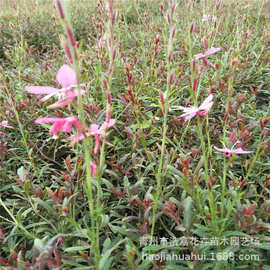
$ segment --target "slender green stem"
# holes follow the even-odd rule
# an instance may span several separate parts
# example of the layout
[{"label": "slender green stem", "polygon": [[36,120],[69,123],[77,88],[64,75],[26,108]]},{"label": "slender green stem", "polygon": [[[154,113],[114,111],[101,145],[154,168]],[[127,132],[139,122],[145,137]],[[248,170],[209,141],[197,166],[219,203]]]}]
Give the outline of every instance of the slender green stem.
[{"label": "slender green stem", "polygon": [[246,175],[243,180],[246,181],[248,178],[254,167],[256,162],[259,157],[261,151],[262,141],[262,137],[257,148],[257,150],[255,156],[252,161],[250,165]]},{"label": "slender green stem", "polygon": [[[91,228],[90,233],[91,243],[93,247],[95,263],[96,269],[98,270],[98,266],[100,258],[99,242],[99,238],[96,236],[99,236],[98,226],[96,226],[97,222],[97,217],[95,214],[95,206],[93,196],[93,181],[91,173],[91,156],[90,149],[92,149],[89,138],[86,138],[83,140],[84,158],[86,169],[86,193],[88,198],[89,212],[91,220]],[[77,79],[78,101],[78,106],[76,109],[81,123],[86,127],[86,122],[84,108],[82,99],[81,88],[81,84],[80,67],[79,58],[80,60],[79,52],[76,47],[72,45],[70,40],[70,45],[71,51],[74,70],[75,70]],[[70,39],[70,34],[71,28],[68,21],[65,19],[61,19],[61,23],[66,31],[67,38]]]},{"label": "slender green stem", "polygon": [[9,215],[13,221],[14,225],[21,229],[29,238],[34,239],[36,238],[36,236],[27,231],[25,227],[22,225],[20,221],[18,221],[8,208],[4,203],[1,198],[0,196],[0,205],[2,205],[2,206]]},{"label": "slender green stem", "polygon": [[[209,195],[209,201],[210,209],[212,220],[213,231],[217,232],[218,231],[216,218],[216,207],[214,201],[214,197],[213,192],[210,187],[211,183],[209,176],[208,155],[206,149],[206,147],[202,130],[202,125],[200,121],[200,119],[199,118],[197,122],[198,124],[198,135],[200,138],[201,143],[204,162],[204,166],[206,182]],[[190,76],[191,82],[191,87],[189,88],[190,94],[193,100],[194,106],[197,107],[198,105],[198,101],[197,99],[199,95],[200,91],[200,81],[198,76],[197,80],[198,78],[198,85],[196,91],[193,91],[192,87],[195,79],[196,77],[195,70],[193,70],[193,66],[192,47],[191,34],[190,29],[187,29],[188,47],[188,53],[190,62],[191,78]],[[208,132],[207,137],[208,141],[208,145],[210,143],[209,134],[209,129]],[[207,127],[208,125],[208,117],[207,119]],[[198,184],[195,185],[197,185],[197,189],[199,189]],[[188,15],[190,19],[190,12]],[[187,20],[191,22],[191,19]]]},{"label": "slender green stem", "polygon": [[[95,264],[98,270],[98,265],[100,257],[99,244],[99,238],[96,236],[99,235],[98,227],[96,226],[97,222],[97,218],[95,214],[95,210],[93,196],[93,188],[91,172],[91,158],[90,151],[91,147],[88,138],[87,138],[83,140],[83,145],[85,162],[86,170],[86,174],[87,192],[89,208],[91,220],[91,241],[93,242],[95,259]],[[85,116],[82,100],[82,97],[80,89],[80,69],[78,61],[74,61],[74,67],[76,72],[78,84],[78,110],[79,118],[82,123],[84,126],[86,125]]]},{"label": "slender green stem", "polygon": [[211,216],[213,228],[213,231],[218,232],[217,222],[216,217],[216,209],[213,192],[211,188],[211,181],[209,177],[209,176],[208,155],[206,149],[205,143],[202,130],[202,125],[200,121],[200,119],[199,118],[197,122],[199,127],[198,129],[199,131],[199,135],[201,142],[202,150],[204,162],[204,169],[205,173],[204,173],[206,180],[207,187],[209,196],[209,201]]},{"label": "slender green stem", "polygon": [[166,90],[164,94],[164,114],[162,130],[162,137],[161,154],[158,168],[156,176],[157,184],[157,190],[154,198],[153,213],[152,221],[151,234],[151,238],[153,239],[156,221],[156,217],[158,205],[158,201],[161,194],[162,189],[163,171],[164,161],[166,142],[166,138],[168,126],[167,127],[168,109],[168,100],[171,86],[170,83],[170,76],[171,66],[169,56],[172,52],[173,50],[173,38],[171,34],[172,29],[173,25],[171,24],[171,28],[169,32],[170,37],[169,38],[167,46],[166,62],[167,68],[167,77]]},{"label": "slender green stem", "polygon": [[157,210],[158,206],[158,200],[161,194],[162,185],[162,181],[163,175],[162,177],[162,172],[164,161],[164,157],[166,141],[167,123],[167,108],[166,99],[165,102],[165,113],[163,123],[162,143],[161,149],[161,153],[159,165],[156,177],[157,181],[157,191],[155,195],[154,201],[153,212],[153,217],[151,231],[151,237],[155,236],[154,235],[154,231],[155,227]]},{"label": "slender green stem", "polygon": [[6,89],[7,89],[8,99],[12,107],[13,111],[15,114],[16,120],[18,124],[19,128],[22,138],[23,144],[27,153],[27,155],[30,161],[31,165],[34,170],[34,175],[33,177],[38,175],[38,170],[32,157],[31,153],[26,137],[23,127],[23,126],[20,119],[19,114],[14,103],[11,93],[9,92],[9,88],[7,85],[5,78],[3,74],[0,74],[1,76],[1,78],[4,84]]},{"label": "slender green stem", "polygon": [[[223,143],[226,143],[226,129],[228,117],[229,108],[230,100],[232,96],[233,88],[233,74],[232,74],[229,80],[228,85],[228,94],[225,112],[225,116],[226,114],[227,116],[223,123]],[[225,201],[226,185],[227,167],[227,162],[226,157],[224,157],[223,162],[223,176],[221,186],[222,184],[221,201],[221,216],[222,220],[224,217],[224,213],[225,209],[224,208],[226,204]]]}]

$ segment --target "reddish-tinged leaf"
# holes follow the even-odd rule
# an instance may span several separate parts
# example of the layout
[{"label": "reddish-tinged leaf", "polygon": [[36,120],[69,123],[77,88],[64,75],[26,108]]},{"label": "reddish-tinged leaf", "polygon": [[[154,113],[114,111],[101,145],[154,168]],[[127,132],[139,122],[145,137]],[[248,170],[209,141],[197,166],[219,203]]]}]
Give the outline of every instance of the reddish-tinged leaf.
[{"label": "reddish-tinged leaf", "polygon": [[243,208],[242,212],[244,217],[250,217],[255,213],[256,209],[256,204],[252,204],[249,208]]}]

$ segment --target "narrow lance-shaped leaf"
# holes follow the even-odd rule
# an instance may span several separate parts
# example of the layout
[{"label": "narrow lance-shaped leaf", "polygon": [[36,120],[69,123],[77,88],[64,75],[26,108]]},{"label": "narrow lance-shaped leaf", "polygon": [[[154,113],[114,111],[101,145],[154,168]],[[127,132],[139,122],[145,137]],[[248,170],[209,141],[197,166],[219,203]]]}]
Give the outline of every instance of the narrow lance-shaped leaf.
[{"label": "narrow lance-shaped leaf", "polygon": [[191,197],[190,196],[186,198],[184,205],[184,226],[188,231],[191,227],[192,222],[192,218],[193,212],[192,214],[193,208],[193,201]]}]

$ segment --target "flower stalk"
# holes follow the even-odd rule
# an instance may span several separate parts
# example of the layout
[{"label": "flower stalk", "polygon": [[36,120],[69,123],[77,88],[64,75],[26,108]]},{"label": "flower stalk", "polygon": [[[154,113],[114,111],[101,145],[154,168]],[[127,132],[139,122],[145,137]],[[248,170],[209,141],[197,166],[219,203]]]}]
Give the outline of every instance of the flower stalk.
[{"label": "flower stalk", "polygon": [[170,0],[168,9],[167,14],[167,21],[169,28],[169,36],[167,46],[167,57],[166,61],[167,69],[167,75],[166,92],[160,94],[163,113],[162,137],[161,152],[160,159],[156,175],[157,185],[156,192],[154,196],[153,209],[152,223],[151,232],[151,238],[153,240],[156,221],[158,202],[162,192],[162,186],[163,174],[164,160],[166,149],[166,144],[168,124],[167,125],[168,117],[168,113],[169,105],[168,100],[173,81],[171,74],[171,64],[173,60],[173,44],[176,32],[176,28],[173,20],[176,7],[176,3],[175,0]]}]

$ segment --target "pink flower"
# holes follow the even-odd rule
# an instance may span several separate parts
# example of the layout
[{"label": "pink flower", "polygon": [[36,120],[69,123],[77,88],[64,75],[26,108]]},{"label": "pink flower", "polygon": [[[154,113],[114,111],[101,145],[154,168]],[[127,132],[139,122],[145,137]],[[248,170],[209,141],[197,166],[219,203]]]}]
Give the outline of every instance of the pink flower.
[{"label": "pink flower", "polygon": [[[57,102],[49,106],[49,108],[53,108],[62,107],[68,105],[73,102],[74,98],[79,95],[78,94],[78,90],[72,90],[72,88],[77,86],[77,81],[76,72],[71,68],[68,65],[64,64],[59,70],[56,76],[58,83],[63,87],[60,89],[48,86],[27,86],[25,87],[26,91],[27,91],[32,94],[45,94],[47,95],[40,99],[40,102],[44,102],[46,101],[53,96],[64,97]],[[80,90],[81,94],[83,94],[86,92],[84,90]]]},{"label": "pink flower", "polygon": [[40,118],[35,121],[36,124],[43,124],[54,123],[51,127],[49,132],[51,136],[57,134],[62,130],[66,133],[70,133],[72,130],[73,125],[77,130],[77,135],[73,136],[69,138],[71,142],[69,146],[73,146],[76,143],[90,136],[94,136],[95,140],[95,144],[94,153],[96,154],[102,141],[101,135],[105,135],[106,129],[114,125],[116,120],[112,119],[111,118],[109,122],[105,122],[100,126],[96,124],[92,124],[89,128],[83,126],[76,117],[72,116],[71,117],[63,118]]},{"label": "pink flower", "polygon": [[99,130],[101,130],[99,131],[103,133],[101,134],[104,134],[106,129],[114,125],[115,123],[115,119],[109,119],[107,123],[107,121],[102,124]]},{"label": "pink flower", "polygon": [[203,54],[202,53],[194,55],[195,60],[201,59],[202,58],[206,58],[206,57],[215,53],[221,50],[220,48],[216,48],[212,47]]},{"label": "pink flower", "polygon": [[252,151],[246,151],[241,148],[231,149],[226,148],[226,147],[222,149],[220,148],[218,148],[214,146],[214,149],[217,151],[221,152],[225,154],[225,156],[230,157],[233,155],[231,154],[248,154],[254,152]]},{"label": "pink flower", "polygon": [[84,139],[90,136],[94,136],[95,140],[95,144],[94,153],[96,154],[102,141],[101,135],[105,135],[105,133],[106,129],[114,125],[115,123],[115,119],[110,119],[109,123],[105,122],[100,126],[96,124],[92,124],[89,129],[88,127],[87,129],[89,132],[79,134],[71,138],[71,146],[78,142],[79,141]]},{"label": "pink flower", "polygon": [[40,124],[53,123],[53,124],[51,127],[49,132],[51,136],[52,136],[59,133],[62,130],[67,133],[70,133],[72,129],[72,126],[76,126],[75,127],[80,135],[82,132],[83,126],[76,117],[70,116],[72,117],[62,118],[40,118],[35,121],[36,124]]},{"label": "pink flower", "polygon": [[14,127],[8,125],[8,121],[6,120],[2,120],[4,121],[0,122],[0,126],[3,126],[4,127],[13,129]]},{"label": "pink flower", "polygon": [[186,121],[191,119],[197,115],[201,116],[205,116],[209,111],[213,104],[212,98],[213,100],[213,96],[211,93],[203,102],[200,107],[189,107],[183,108],[184,112],[185,113],[180,116],[183,117],[184,117]]}]

